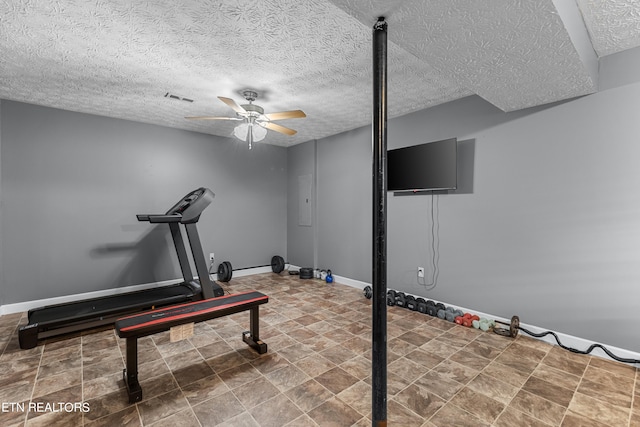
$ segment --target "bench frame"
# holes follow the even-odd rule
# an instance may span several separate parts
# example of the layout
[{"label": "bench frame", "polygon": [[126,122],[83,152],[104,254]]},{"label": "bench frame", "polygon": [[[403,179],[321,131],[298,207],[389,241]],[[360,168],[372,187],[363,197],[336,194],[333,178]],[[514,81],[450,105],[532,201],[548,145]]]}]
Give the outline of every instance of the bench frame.
[{"label": "bench frame", "polygon": [[253,291],[237,294],[233,294],[217,298],[183,304],[160,309],[122,318],[116,321],[115,329],[119,336],[126,339],[126,367],[123,371],[123,377],[129,397],[129,403],[134,403],[142,400],[142,390],[138,378],[138,359],[137,342],[139,338],[170,330],[172,327],[190,323],[196,323],[249,310],[250,314],[250,330],[243,332],[242,337],[243,341],[260,354],[267,353],[267,346],[259,337],[259,306],[268,302],[268,297],[262,293]]}]

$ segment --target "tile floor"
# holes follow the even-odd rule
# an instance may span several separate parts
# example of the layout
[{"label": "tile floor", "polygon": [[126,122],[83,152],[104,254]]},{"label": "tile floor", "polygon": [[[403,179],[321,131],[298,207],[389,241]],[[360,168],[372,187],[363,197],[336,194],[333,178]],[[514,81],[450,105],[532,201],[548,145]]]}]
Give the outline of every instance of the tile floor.
[{"label": "tile floor", "polygon": [[[248,328],[248,312],[197,324],[193,338],[172,344],[166,332],[139,340],[139,373],[144,395],[142,403],[130,405],[122,382],[124,343],[109,329],[55,340],[30,350],[19,350],[16,332],[18,324],[27,323],[24,313],[0,317],[0,404],[0,426],[234,426],[371,426],[370,371],[370,303],[359,290],[339,284],[327,285],[318,280],[301,280],[296,277],[262,274],[234,279],[226,287],[231,293],[255,289],[269,295],[271,302],[261,307],[261,337],[268,345],[268,353],[258,356],[241,341],[241,333]],[[514,340],[491,333],[465,328],[409,310],[393,307],[388,309],[388,424],[394,426],[640,426],[640,391],[637,368],[588,356],[577,355],[521,335]]]}]

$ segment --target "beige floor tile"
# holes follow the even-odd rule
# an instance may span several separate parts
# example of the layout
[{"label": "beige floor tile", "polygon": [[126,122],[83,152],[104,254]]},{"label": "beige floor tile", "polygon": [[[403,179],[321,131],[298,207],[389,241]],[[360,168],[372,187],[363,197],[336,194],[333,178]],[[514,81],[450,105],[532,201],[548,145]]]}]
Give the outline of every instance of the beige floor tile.
[{"label": "beige floor tile", "polygon": [[[26,322],[25,314],[1,316],[0,337],[0,402],[28,403],[85,402],[91,409],[85,413],[0,411],[0,425],[128,426],[183,427],[218,425],[234,427],[352,425],[358,427],[371,425],[372,366],[371,361],[371,304],[357,288],[267,273],[233,279],[224,285],[230,293],[256,289],[269,295],[270,302],[260,308],[261,338],[268,344],[268,352],[260,356],[242,341],[241,332],[248,329],[247,312],[195,324],[195,334],[187,340],[171,344],[168,333],[161,333],[138,340],[138,373],[143,392],[143,401],[129,405],[123,378],[125,344],[109,327],[46,340],[34,349],[20,350],[15,327]],[[455,426],[518,426],[611,427],[640,425],[640,376],[636,367],[587,355],[576,354],[522,334],[513,339],[459,325],[398,307],[387,307],[387,412],[389,425],[429,427]]]}]

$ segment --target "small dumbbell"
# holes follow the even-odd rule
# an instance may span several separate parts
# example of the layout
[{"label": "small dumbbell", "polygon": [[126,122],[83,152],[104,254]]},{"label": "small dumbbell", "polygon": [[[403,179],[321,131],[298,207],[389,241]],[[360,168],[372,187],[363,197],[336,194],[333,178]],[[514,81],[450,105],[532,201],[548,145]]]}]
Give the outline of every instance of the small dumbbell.
[{"label": "small dumbbell", "polygon": [[416,301],[416,310],[421,313],[426,314],[427,312],[427,306],[426,301],[422,298],[417,298]]},{"label": "small dumbbell", "polygon": [[426,303],[426,314],[435,317],[437,316],[438,308],[437,308],[435,303],[431,300],[428,300]]},{"label": "small dumbbell", "polygon": [[406,295],[403,293],[405,292],[397,292],[396,295],[396,305],[400,307],[405,307],[406,305]]},{"label": "small dumbbell", "polygon": [[448,321],[450,321],[451,315],[453,311],[453,307],[447,306],[444,311],[445,311],[445,315],[444,319]]},{"label": "small dumbbell", "polygon": [[393,290],[388,290],[387,293],[386,302],[388,306],[394,306],[396,303],[396,292]]},{"label": "small dumbbell", "polygon": [[479,320],[479,317],[474,315],[472,315],[469,313],[465,313],[463,316],[463,321],[462,325],[466,327],[471,327],[472,325],[473,320]]},{"label": "small dumbbell", "polygon": [[447,321],[454,322],[456,317],[459,315],[459,310],[457,310],[451,307],[447,307],[446,314],[445,312],[445,317]]},{"label": "small dumbbell", "polygon": [[417,310],[417,306],[416,299],[413,295],[407,295],[405,298],[405,308],[415,311]]},{"label": "small dumbbell", "polygon": [[492,322],[485,318],[481,318],[479,321],[479,327],[482,331],[486,332],[487,331],[493,326],[492,323]]}]

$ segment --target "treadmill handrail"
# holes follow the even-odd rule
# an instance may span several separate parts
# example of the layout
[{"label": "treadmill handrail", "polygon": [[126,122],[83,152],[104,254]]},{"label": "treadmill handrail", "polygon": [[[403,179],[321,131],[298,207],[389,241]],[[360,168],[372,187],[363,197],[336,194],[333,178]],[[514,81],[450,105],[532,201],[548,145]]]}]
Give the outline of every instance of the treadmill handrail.
[{"label": "treadmill handrail", "polygon": [[179,214],[168,215],[162,214],[150,214],[152,215],[147,215],[149,223],[166,223],[181,222],[183,217]]}]

